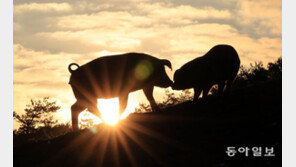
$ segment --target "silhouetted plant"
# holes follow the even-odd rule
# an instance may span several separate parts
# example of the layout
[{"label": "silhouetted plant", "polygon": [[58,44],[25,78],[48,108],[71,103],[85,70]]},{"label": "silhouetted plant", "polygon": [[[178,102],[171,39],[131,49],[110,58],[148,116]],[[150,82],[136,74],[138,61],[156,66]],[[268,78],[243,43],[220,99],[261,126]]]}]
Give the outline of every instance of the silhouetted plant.
[{"label": "silhouetted plant", "polygon": [[167,89],[166,88],[165,93],[166,95],[164,100],[160,105],[160,106],[165,107],[178,104],[183,102],[188,101],[193,99],[192,92],[188,89],[182,91],[180,95],[176,96],[174,92],[172,92]]},{"label": "silhouetted plant", "polygon": [[54,113],[60,109],[60,108],[59,104],[58,106],[55,101],[51,101],[50,102],[49,97],[46,97],[41,100],[35,100],[31,99],[29,104],[27,105],[25,109],[24,108],[25,114],[21,115],[15,112],[13,112],[13,117],[16,121],[20,123],[20,127],[18,130],[19,133],[29,134],[30,133],[34,133],[36,130],[37,126],[50,127],[58,122],[55,119],[54,121],[52,113]]},{"label": "silhouetted plant", "polygon": [[262,62],[257,63],[256,61],[255,64],[250,64],[250,68],[247,68],[243,66],[240,67],[240,70],[238,75],[234,83],[233,87],[239,88],[243,87],[259,82],[264,82],[272,80],[281,80],[282,76],[282,58],[277,58],[279,59],[272,63],[268,63],[267,68],[264,68]]},{"label": "silhouetted plant", "polygon": [[269,77],[272,79],[276,79],[281,80],[282,78],[282,58],[280,58],[274,63],[268,63],[267,69],[268,68]]},{"label": "silhouetted plant", "polygon": [[151,106],[147,104],[143,103],[141,103],[140,102],[139,107],[135,108],[135,112],[133,113],[139,113],[152,112]]},{"label": "silhouetted plant", "polygon": [[261,62],[255,62],[254,66],[251,62],[250,67],[249,69],[246,69],[242,67],[241,73],[240,74],[244,77],[250,82],[259,81],[265,81],[268,77],[268,73],[267,68],[266,70],[263,66],[263,63]]},{"label": "silhouetted plant", "polygon": [[95,124],[93,118],[90,117],[90,113],[88,112],[82,112],[81,115],[82,113],[84,118],[79,121],[80,128],[82,129],[90,127],[93,127]]}]

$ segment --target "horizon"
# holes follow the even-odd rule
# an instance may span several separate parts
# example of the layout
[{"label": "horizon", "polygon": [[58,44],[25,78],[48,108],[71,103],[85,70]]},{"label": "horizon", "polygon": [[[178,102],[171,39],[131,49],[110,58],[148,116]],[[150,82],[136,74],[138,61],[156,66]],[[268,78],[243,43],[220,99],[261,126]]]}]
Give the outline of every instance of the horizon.
[{"label": "horizon", "polygon": [[[237,51],[240,57],[242,65],[247,66],[251,63],[262,61],[264,65],[281,57],[282,45],[282,12],[281,7],[283,3],[279,0],[267,0],[255,1],[247,0],[213,1],[209,2],[188,0],[182,1],[171,0],[163,2],[144,0],[136,4],[134,0],[128,0],[124,2],[113,0],[105,2],[83,1],[52,1],[46,0],[40,1],[34,0],[14,1],[13,20],[13,59],[14,63],[13,68],[14,73],[13,80],[13,110],[21,114],[31,98],[41,98],[47,96],[57,99],[62,108],[59,112],[58,118],[70,121],[70,107],[75,100],[71,88],[68,84],[70,74],[67,69],[68,65],[74,62],[81,65],[98,57],[107,55],[130,52],[143,52],[159,58],[171,60],[173,67],[173,71],[166,70],[171,79],[173,72],[185,63],[204,54],[215,45],[224,43],[232,45]],[[141,90],[129,95],[129,106],[136,107],[140,102],[148,103]],[[164,89],[156,89],[154,94],[157,102],[162,100],[164,93]],[[13,122],[14,129],[18,127],[17,122]]]}]

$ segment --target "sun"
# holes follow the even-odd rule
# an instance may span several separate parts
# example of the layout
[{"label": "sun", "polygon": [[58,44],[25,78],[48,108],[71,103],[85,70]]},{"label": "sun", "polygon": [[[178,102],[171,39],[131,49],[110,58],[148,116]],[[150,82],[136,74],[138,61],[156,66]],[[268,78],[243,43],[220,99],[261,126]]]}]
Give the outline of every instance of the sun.
[{"label": "sun", "polygon": [[119,112],[119,99],[117,98],[113,98],[109,99],[98,99],[97,104],[98,110],[100,111],[102,118],[103,119],[100,119],[93,114],[89,112],[85,111],[83,112],[79,115],[79,119],[80,121],[84,120],[88,120],[88,119],[92,120],[94,125],[95,125],[99,124],[103,122],[109,125],[114,126],[118,123],[119,120],[124,119],[130,114],[134,112],[136,107],[137,106],[135,102],[131,99],[126,108],[124,112],[120,115]]},{"label": "sun", "polygon": [[120,120],[119,109],[119,102],[118,98],[114,98],[110,99],[98,99],[97,107],[101,113],[103,120],[101,120],[107,124],[112,125],[116,125],[116,123]]}]

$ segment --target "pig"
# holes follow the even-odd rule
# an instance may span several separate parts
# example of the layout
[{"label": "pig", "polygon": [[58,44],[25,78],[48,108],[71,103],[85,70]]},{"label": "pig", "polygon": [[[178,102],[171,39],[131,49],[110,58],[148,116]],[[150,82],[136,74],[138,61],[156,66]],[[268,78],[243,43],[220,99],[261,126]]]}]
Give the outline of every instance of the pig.
[{"label": "pig", "polygon": [[[69,83],[73,91],[76,101],[71,107],[72,121],[73,130],[78,130],[78,117],[79,113],[87,108],[92,113],[99,117],[101,117],[100,113],[97,107],[97,99],[101,98],[105,98],[105,99],[117,97],[119,98],[119,112],[122,113],[127,106],[129,93],[135,91],[142,89],[150,104],[153,111],[157,111],[159,109],[153,97],[153,92],[154,86],[165,88],[169,87],[173,82],[168,76],[165,71],[165,66],[172,68],[170,61],[165,59],[159,59],[150,55],[142,53],[125,53],[127,54],[105,56],[96,59],[80,66],[75,63],[71,63],[68,67],[68,69],[71,74]],[[78,67],[74,70],[71,68],[74,66]]]},{"label": "pig", "polygon": [[207,96],[209,91],[213,85],[218,84],[218,95],[221,96],[223,92],[226,83],[226,89],[224,93],[227,95],[231,89],[232,83],[236,76],[238,72],[240,65],[240,60],[238,55],[236,51],[232,46],[228,45],[224,45],[220,44],[222,45],[217,45],[212,48],[203,56],[195,59],[185,64],[179,69],[174,73],[174,82],[172,86],[171,86],[173,90],[181,90],[190,88],[194,88],[194,101],[198,100],[199,97],[202,91],[203,93],[202,97],[204,100]]}]

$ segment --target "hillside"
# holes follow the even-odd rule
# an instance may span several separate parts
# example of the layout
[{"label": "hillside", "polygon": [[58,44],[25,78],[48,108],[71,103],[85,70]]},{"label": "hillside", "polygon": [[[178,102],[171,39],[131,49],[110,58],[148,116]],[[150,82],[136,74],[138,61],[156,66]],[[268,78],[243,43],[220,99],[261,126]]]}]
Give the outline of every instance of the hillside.
[{"label": "hillside", "polygon": [[[123,120],[114,127],[102,124],[96,127],[69,134],[45,141],[32,142],[14,146],[14,166],[133,166],[213,166],[217,167],[272,166],[281,166],[281,128],[282,100],[281,81],[270,81],[251,85],[245,88],[237,89],[232,91],[229,97],[222,100],[214,96],[210,96],[207,101],[200,101],[196,103],[191,102],[187,102],[163,109],[163,111],[157,113],[131,114],[127,119]],[[227,156],[226,152],[227,148],[232,146],[237,148],[242,147],[262,147],[262,152],[267,147],[274,147],[274,151],[275,157],[253,157],[251,149],[248,156],[238,152],[234,157]]]}]

